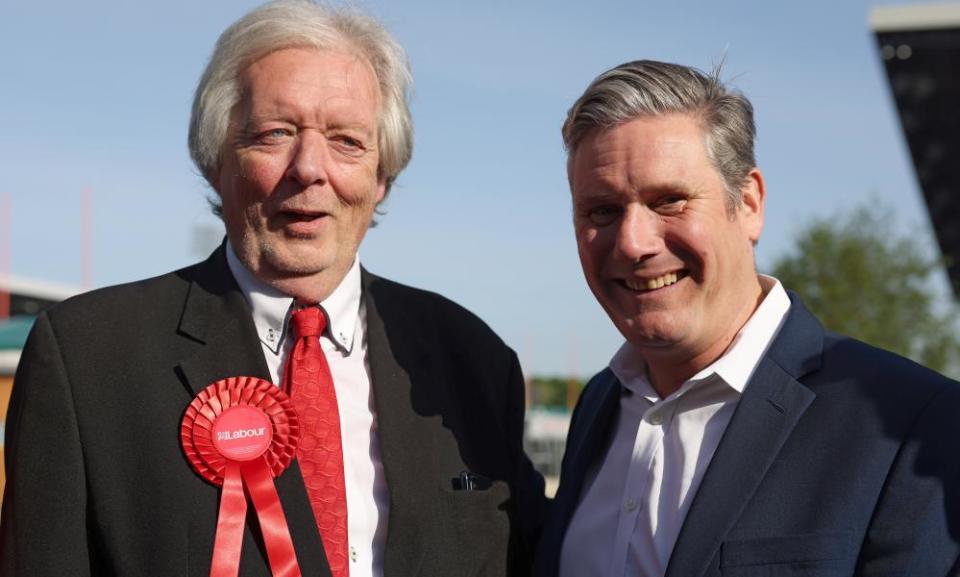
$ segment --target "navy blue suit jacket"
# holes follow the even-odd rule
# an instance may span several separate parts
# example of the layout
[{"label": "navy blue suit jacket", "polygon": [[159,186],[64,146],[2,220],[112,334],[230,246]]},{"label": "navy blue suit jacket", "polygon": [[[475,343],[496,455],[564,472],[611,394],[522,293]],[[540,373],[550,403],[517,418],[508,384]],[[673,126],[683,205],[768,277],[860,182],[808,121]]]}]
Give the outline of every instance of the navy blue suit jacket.
[{"label": "navy blue suit jacket", "polygon": [[[893,354],[825,331],[794,294],[792,305],[784,325],[747,386],[689,510],[666,570],[666,577],[771,576],[937,576],[958,574],[960,529],[960,387],[956,382]],[[607,368],[592,379],[580,399],[571,424],[558,493],[542,539],[535,573],[540,577],[556,576],[565,531],[579,500],[586,472],[605,451],[623,387]]]}]

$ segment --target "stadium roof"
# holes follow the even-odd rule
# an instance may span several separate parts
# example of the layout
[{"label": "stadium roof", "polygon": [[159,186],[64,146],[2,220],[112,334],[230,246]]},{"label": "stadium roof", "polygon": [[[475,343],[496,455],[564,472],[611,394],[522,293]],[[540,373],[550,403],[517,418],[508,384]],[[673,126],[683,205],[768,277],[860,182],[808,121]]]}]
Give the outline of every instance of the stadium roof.
[{"label": "stadium roof", "polygon": [[873,9],[869,15],[871,29],[876,33],[887,32],[900,32],[910,30],[926,30],[948,28],[954,28],[960,25],[960,3],[938,3],[936,4],[923,4],[880,6]]},{"label": "stadium roof", "polygon": [[960,3],[877,7],[871,11],[869,21],[878,42],[879,54],[883,62],[902,128],[909,148],[915,171],[947,268],[954,294],[960,295],[960,36]]},{"label": "stadium roof", "polygon": [[7,374],[12,374],[15,370],[20,357],[21,350],[33,325],[35,317],[31,316],[17,316],[6,320],[0,320],[0,375]]},{"label": "stadium roof", "polygon": [[28,334],[34,322],[35,317],[29,316],[18,316],[4,321],[0,321],[0,351],[13,349],[20,350],[25,342]]},{"label": "stadium roof", "polygon": [[14,276],[10,276],[5,278],[0,278],[0,289],[12,293],[28,295],[47,300],[60,301],[79,293],[79,289],[75,287],[42,281],[33,280]]},{"label": "stadium roof", "polygon": [[33,324],[37,313],[58,302],[78,293],[78,289],[69,286],[14,277],[5,277],[0,280],[0,292],[9,293],[9,308],[3,313],[14,315],[9,318],[0,318],[0,375],[9,375],[15,371],[22,347]]}]

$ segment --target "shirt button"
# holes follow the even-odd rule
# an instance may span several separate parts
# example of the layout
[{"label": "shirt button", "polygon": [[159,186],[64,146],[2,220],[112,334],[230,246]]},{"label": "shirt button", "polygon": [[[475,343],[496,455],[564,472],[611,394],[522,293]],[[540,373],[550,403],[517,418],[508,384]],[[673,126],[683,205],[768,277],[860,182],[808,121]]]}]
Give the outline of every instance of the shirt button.
[{"label": "shirt button", "polygon": [[357,559],[358,555],[356,549],[352,546],[349,547],[349,552],[350,558],[352,562],[357,562]]}]

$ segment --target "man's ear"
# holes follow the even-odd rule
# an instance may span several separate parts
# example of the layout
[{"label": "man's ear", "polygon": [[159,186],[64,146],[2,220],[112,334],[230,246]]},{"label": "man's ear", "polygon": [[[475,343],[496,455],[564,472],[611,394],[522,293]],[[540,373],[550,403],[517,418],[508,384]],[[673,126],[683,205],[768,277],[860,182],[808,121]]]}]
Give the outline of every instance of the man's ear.
[{"label": "man's ear", "polygon": [[219,179],[218,181],[219,170],[207,170],[203,175],[212,193],[207,195],[207,202],[213,214],[222,220],[223,218],[223,209],[222,196],[219,190]]},{"label": "man's ear", "polygon": [[386,178],[381,176],[382,177],[378,177],[376,199],[376,205],[379,205],[383,200],[386,194],[387,186],[387,182]]},{"label": "man's ear", "polygon": [[758,168],[753,168],[748,174],[740,190],[741,194],[741,202],[738,210],[742,225],[752,244],[756,245],[762,232],[764,220],[765,196],[765,182],[762,174]]},{"label": "man's ear", "polygon": [[219,183],[218,179],[219,171],[212,170],[205,172],[204,177],[211,189],[216,193],[219,198],[220,195],[219,190]]}]

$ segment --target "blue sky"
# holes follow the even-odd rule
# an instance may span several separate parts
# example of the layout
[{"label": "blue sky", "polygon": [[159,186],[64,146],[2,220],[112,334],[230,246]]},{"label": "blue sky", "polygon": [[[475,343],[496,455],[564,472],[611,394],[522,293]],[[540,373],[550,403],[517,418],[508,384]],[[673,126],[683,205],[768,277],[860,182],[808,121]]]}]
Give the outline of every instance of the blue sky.
[{"label": "blue sky", "polygon": [[[607,362],[622,340],[586,288],[576,254],[559,128],[568,107],[597,73],[629,59],[653,58],[708,68],[725,56],[725,77],[754,101],[758,127],[757,156],[768,183],[766,228],[756,255],[761,269],[790,248],[797,232],[813,218],[831,216],[863,202],[883,202],[895,209],[902,229],[932,244],[928,222],[867,20],[872,3],[863,0],[786,2],[735,0],[707,2],[437,2],[370,0],[354,4],[381,19],[407,49],[416,80],[412,103],[416,134],[414,160],[393,189],[380,225],[368,233],[360,257],[372,272],[445,294],[476,312],[517,350],[527,373],[589,375]],[[257,3],[246,0],[127,2],[110,0],[79,3],[6,2],[0,20],[0,127],[0,194],[10,195],[12,214],[12,275],[80,286],[81,278],[81,192],[89,187],[93,198],[93,287],[161,274],[199,259],[196,230],[218,231],[204,199],[210,192],[189,162],[185,141],[192,91],[220,31]]]}]

